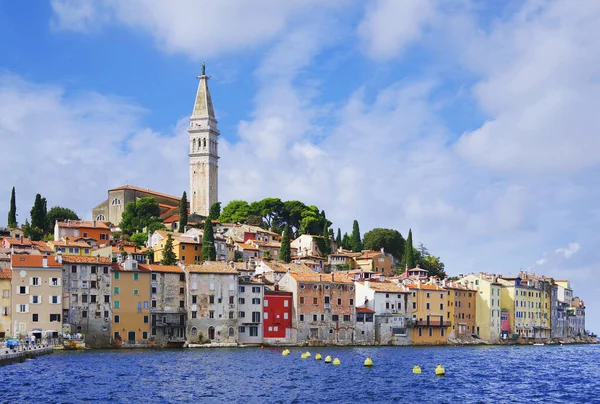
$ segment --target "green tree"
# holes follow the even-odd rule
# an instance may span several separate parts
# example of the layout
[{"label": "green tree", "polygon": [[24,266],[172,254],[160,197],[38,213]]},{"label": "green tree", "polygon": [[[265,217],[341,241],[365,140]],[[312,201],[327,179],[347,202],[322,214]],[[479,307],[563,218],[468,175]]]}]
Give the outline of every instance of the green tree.
[{"label": "green tree", "polygon": [[350,237],[348,234],[349,233],[344,233],[344,235],[342,239],[342,248],[346,250],[351,250],[351,246]]},{"label": "green tree", "polygon": [[364,248],[371,250],[380,250],[382,247],[386,253],[392,254],[395,258],[400,259],[404,256],[404,247],[405,241],[402,236],[398,231],[392,229],[376,228],[364,234]]},{"label": "green tree", "polygon": [[182,197],[180,201],[179,213],[180,217],[179,222],[179,232],[182,233],[185,231],[185,226],[187,226],[188,220],[188,208],[187,195],[185,191],[184,191],[182,195]]},{"label": "green tree", "polygon": [[283,262],[289,263],[291,260],[291,252],[290,241],[289,228],[287,225],[284,229],[282,236],[280,256],[279,257]]},{"label": "green tree", "polygon": [[221,202],[214,202],[211,206],[209,211],[209,215],[208,217],[212,220],[219,220],[219,218],[221,214]]},{"label": "green tree", "polygon": [[282,214],[284,209],[284,203],[278,198],[266,198],[260,201],[251,203],[250,206],[250,213],[254,215],[259,216],[265,224],[267,229],[271,229],[274,225],[278,225],[280,223]]},{"label": "green tree", "polygon": [[36,227],[32,227],[28,220],[26,219],[24,226],[24,237],[29,238],[34,241],[38,241],[42,240],[44,235],[42,230],[40,228]]},{"label": "green tree", "polygon": [[150,227],[151,224],[154,224],[154,229],[158,222],[162,227],[162,225],[160,218],[160,208],[156,200],[152,197],[143,197],[133,202],[129,202],[126,206],[122,216],[121,222],[119,226],[124,233],[131,234],[143,231],[145,227]]},{"label": "green tree", "polygon": [[250,213],[250,207],[247,201],[240,200],[233,200],[226,205],[223,209],[219,218],[220,223],[245,223]]},{"label": "green tree", "polygon": [[129,241],[133,242],[138,248],[145,246],[145,245],[148,240],[148,233],[144,232],[139,232],[141,233],[136,233],[132,235],[129,237]]},{"label": "green tree", "polygon": [[325,225],[323,229],[322,237],[323,239],[323,245],[321,250],[321,254],[323,257],[327,257],[331,253],[331,249],[330,236],[327,225]]},{"label": "green tree", "polygon": [[32,240],[37,241],[41,240],[46,231],[47,227],[47,205],[46,198],[42,198],[40,194],[36,194],[34,204],[30,212],[31,218],[31,222],[30,229],[29,233]]},{"label": "green tree", "polygon": [[429,254],[423,257],[420,257],[419,264],[420,267],[428,271],[429,276],[436,276],[444,280],[447,276],[444,263],[442,263],[440,257],[436,257]]},{"label": "green tree", "polygon": [[410,270],[416,266],[415,251],[413,246],[412,231],[410,228],[405,244],[404,255],[403,264],[409,268]]},{"label": "green tree", "polygon": [[163,254],[161,262],[162,265],[174,265],[177,263],[177,259],[176,255],[173,250],[173,239],[171,235],[172,234],[168,234],[164,249],[163,250]]},{"label": "green tree", "polygon": [[216,261],[216,250],[214,242],[214,234],[212,222],[211,220],[207,218],[204,225],[204,230],[202,240],[202,261]]},{"label": "green tree", "polygon": [[8,227],[11,228],[16,228],[17,226],[16,213],[16,199],[15,188],[13,185],[12,189],[10,203],[10,208],[8,214]]},{"label": "green tree", "polygon": [[363,245],[361,239],[359,227],[357,220],[354,220],[353,225],[353,229],[350,240],[350,245],[353,252],[359,252],[363,250]]},{"label": "green tree", "polygon": [[46,223],[46,228],[50,231],[54,228],[56,221],[63,222],[69,220],[80,220],[80,217],[72,210],[68,208],[58,206],[54,206],[47,212],[46,219],[47,225]]},{"label": "green tree", "polygon": [[337,235],[336,240],[335,238],[336,245],[338,248],[342,246],[342,239],[341,232],[340,228],[338,228]]}]

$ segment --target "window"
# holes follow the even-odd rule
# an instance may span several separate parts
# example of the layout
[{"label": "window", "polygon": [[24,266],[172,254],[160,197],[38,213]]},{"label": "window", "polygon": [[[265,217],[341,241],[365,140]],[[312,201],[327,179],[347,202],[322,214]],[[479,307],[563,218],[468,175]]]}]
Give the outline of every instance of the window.
[{"label": "window", "polygon": [[252,312],[252,322],[255,323],[259,323],[261,320],[261,313],[259,312]]},{"label": "window", "polygon": [[349,305],[352,306],[354,305],[354,299],[350,298],[352,299],[349,299]]},{"label": "window", "polygon": [[151,289],[151,293],[154,294],[158,293],[157,292],[157,288],[156,287],[152,287]]},{"label": "window", "polygon": [[238,328],[238,332],[241,333],[245,333],[245,327],[243,326],[239,326]]},{"label": "window", "polygon": [[427,330],[430,330],[428,331],[429,333],[430,338],[431,337],[433,333],[433,329],[431,327]]},{"label": "window", "polygon": [[151,306],[152,308],[156,308],[157,306],[157,302],[156,300],[152,300]]},{"label": "window", "polygon": [[39,286],[40,284],[40,278],[38,277],[35,277],[31,278],[31,285],[35,286]]},{"label": "window", "polygon": [[343,299],[339,298],[337,300],[337,305],[341,306],[342,304],[342,300]]},{"label": "window", "polygon": [[285,312],[284,315],[284,319],[286,319],[287,321],[288,317],[289,317],[287,312]]},{"label": "window", "polygon": [[209,302],[210,304],[214,304],[215,299],[214,295],[210,295],[209,298]]},{"label": "window", "polygon": [[[95,266],[91,266],[91,274],[96,274],[97,272],[97,267]],[[90,251],[86,251],[87,254]]]},{"label": "window", "polygon": [[430,303],[426,303],[426,309],[429,310],[430,308]]},{"label": "window", "polygon": [[193,319],[197,318],[197,311],[192,311],[192,317]]},{"label": "window", "polygon": [[209,312],[209,317],[210,319],[214,319],[214,311],[212,310],[210,311]]},{"label": "window", "polygon": [[284,300],[284,307],[289,307],[289,301],[288,300]]},{"label": "window", "polygon": [[40,304],[41,302],[41,296],[40,296],[35,295],[30,297],[30,302],[33,304]]},{"label": "window", "polygon": [[251,337],[255,336],[254,337],[258,336],[258,327],[256,326],[250,326],[249,329],[249,336]]},{"label": "window", "polygon": [[26,286],[20,286],[19,289],[19,294],[27,294],[28,292],[28,287]]},{"label": "window", "polygon": [[90,295],[90,303],[96,303],[97,301],[97,296],[95,295]]},{"label": "window", "polygon": [[416,309],[416,302],[412,302],[413,310]]},{"label": "window", "polygon": [[180,282],[185,282],[185,274],[180,274]]},{"label": "window", "polygon": [[253,286],[252,288],[252,292],[255,293],[260,293],[260,287],[256,286]]},{"label": "window", "polygon": [[238,317],[241,318],[245,318],[245,312],[241,311],[238,313]]},{"label": "window", "polygon": [[114,302],[114,307],[115,309],[119,309],[120,307],[120,302],[116,300]]},{"label": "window", "polygon": [[148,324],[149,320],[149,318],[146,314],[146,316],[144,316],[144,323],[147,324]]},{"label": "window", "polygon": [[184,308],[185,301],[184,300],[180,300],[179,308],[180,306],[180,308]]},{"label": "window", "polygon": [[339,315],[332,315],[332,321],[339,321]]},{"label": "window", "polygon": [[139,273],[135,272],[133,275],[133,279],[137,281],[138,279],[139,281]]},{"label": "window", "polygon": [[430,294],[428,291],[426,294],[426,298],[430,298]]},{"label": "window", "polygon": [[233,296],[229,296],[229,304],[233,305],[235,302],[235,296],[231,295]]},{"label": "window", "polygon": [[104,274],[108,274],[109,272],[109,268],[110,267],[107,266],[103,267],[103,272]]},{"label": "window", "polygon": [[88,301],[88,295],[84,295],[86,294],[82,295],[82,303],[87,303]]},{"label": "window", "polygon": [[301,314],[299,317],[299,321],[302,321],[303,323],[304,319],[304,314]]},{"label": "window", "polygon": [[234,313],[235,312],[231,311],[229,313],[229,319],[234,319]]},{"label": "window", "polygon": [[20,313],[24,313],[28,312],[28,305],[26,304],[21,304],[17,305],[17,311]]},{"label": "window", "polygon": [[350,315],[344,315],[344,320],[345,322],[349,322],[350,320]]},{"label": "window", "polygon": [[330,296],[325,296],[324,298],[324,302],[325,304],[329,304],[330,302]]},{"label": "window", "polygon": [[142,339],[145,340],[148,338],[148,334],[147,331],[143,331],[142,334]]},{"label": "window", "polygon": [[110,303],[110,295],[104,295],[104,303]]},{"label": "window", "polygon": [[[71,268],[71,273],[77,273],[77,267],[76,265],[72,265]],[[71,250],[70,252],[72,253],[72,248],[69,250]]]},{"label": "window", "polygon": [[253,298],[252,300],[252,304],[260,304],[260,298]]},{"label": "window", "polygon": [[51,278],[50,281],[51,286],[58,286],[60,285],[59,280],[59,278]]},{"label": "window", "polygon": [[443,303],[440,303],[440,310],[443,310]]},{"label": "window", "polygon": [[32,315],[32,322],[38,322],[39,320],[39,314],[35,313],[33,314]]},{"label": "window", "polygon": [[122,205],[121,204],[121,200],[119,198],[115,198],[111,201],[111,205],[114,206]]},{"label": "window", "polygon": [[105,221],[105,216],[101,214],[99,215],[97,215],[96,220],[97,221]]},{"label": "window", "polygon": [[114,280],[119,280],[119,274],[120,276],[119,272],[114,272]]},{"label": "window", "polygon": [[229,336],[229,337],[233,337],[234,335],[234,328],[232,327],[230,327],[228,332]]},{"label": "window", "polygon": [[318,321],[318,317],[315,313],[313,316],[313,320],[314,322]]},{"label": "window", "polygon": [[139,290],[138,289],[134,289],[133,292],[134,295],[139,295]]},{"label": "window", "polygon": [[58,295],[54,295],[50,297],[50,303],[53,304],[58,304],[60,303],[60,299]]},{"label": "window", "polygon": [[305,299],[304,297],[300,297],[299,300],[299,304],[303,304],[305,303]]},{"label": "window", "polygon": [[118,287],[114,287],[114,291],[113,294],[115,295],[119,295],[120,293],[120,288]]},{"label": "window", "polygon": [[82,319],[83,318],[87,318],[87,310],[86,312],[85,310],[81,312]]},{"label": "window", "polygon": [[50,314],[50,322],[60,322],[60,314]]},{"label": "window", "polygon": [[97,288],[97,282],[95,281],[90,281],[90,287],[94,289]]},{"label": "window", "polygon": [[182,248],[180,249],[185,250],[186,248],[185,247],[187,246],[183,245],[181,246]]},{"label": "window", "polygon": [[181,261],[185,261],[186,259],[186,258],[183,254],[181,257]]},{"label": "window", "polygon": [[197,304],[197,295],[192,295],[192,304]]},{"label": "window", "polygon": [[245,287],[244,286],[240,286],[239,288],[239,292],[242,293],[246,292],[245,291]]}]

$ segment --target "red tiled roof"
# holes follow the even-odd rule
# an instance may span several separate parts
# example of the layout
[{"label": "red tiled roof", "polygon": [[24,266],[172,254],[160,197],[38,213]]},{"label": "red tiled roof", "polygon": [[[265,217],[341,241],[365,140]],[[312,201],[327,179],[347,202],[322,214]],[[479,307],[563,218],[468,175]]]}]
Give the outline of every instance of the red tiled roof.
[{"label": "red tiled roof", "polygon": [[0,268],[0,279],[11,279],[12,277],[12,270],[9,268]]},{"label": "red tiled roof", "polygon": [[353,281],[347,274],[338,272],[339,273],[328,274],[310,273],[304,272],[300,273],[296,272],[290,272],[290,274],[295,280],[299,282],[324,283],[353,283]]},{"label": "red tiled roof", "polygon": [[[13,255],[11,258],[11,264],[13,268],[18,267],[41,268],[43,267],[43,259],[46,256],[38,255]],[[47,266],[51,268],[62,268],[62,264],[56,261],[57,256],[47,256]]]},{"label": "red tiled roof", "polygon": [[231,274],[238,274],[238,271],[235,269],[230,267],[226,262],[214,261],[205,261],[201,264],[197,265],[185,265],[186,270],[192,273],[208,273]]},{"label": "red tiled roof", "polygon": [[139,264],[138,267],[146,269],[152,272],[176,273],[184,273],[183,269],[176,265],[172,266],[161,265],[149,264]]},{"label": "red tiled roof", "polygon": [[93,221],[78,221],[72,220],[69,222],[57,222],[59,229],[60,227],[73,228],[94,228],[110,230],[107,224],[99,221],[95,221],[95,226]]},{"label": "red tiled roof", "polygon": [[370,309],[361,307],[357,307],[356,310],[357,313],[375,313],[375,311]]},{"label": "red tiled roof", "polygon": [[63,263],[79,263],[92,264],[96,263],[103,264],[111,264],[113,259],[106,257],[86,256],[62,256]]}]

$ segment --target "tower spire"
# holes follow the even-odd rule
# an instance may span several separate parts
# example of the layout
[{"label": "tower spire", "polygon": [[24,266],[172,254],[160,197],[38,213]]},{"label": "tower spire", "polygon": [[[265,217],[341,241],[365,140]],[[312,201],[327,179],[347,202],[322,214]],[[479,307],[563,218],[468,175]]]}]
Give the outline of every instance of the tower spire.
[{"label": "tower spire", "polygon": [[215,119],[215,116],[209,89],[207,84],[210,77],[205,74],[205,65],[206,64],[202,63],[202,74],[198,76],[199,82],[194,108],[192,114],[191,119],[196,118],[204,118],[208,117],[214,119]]}]

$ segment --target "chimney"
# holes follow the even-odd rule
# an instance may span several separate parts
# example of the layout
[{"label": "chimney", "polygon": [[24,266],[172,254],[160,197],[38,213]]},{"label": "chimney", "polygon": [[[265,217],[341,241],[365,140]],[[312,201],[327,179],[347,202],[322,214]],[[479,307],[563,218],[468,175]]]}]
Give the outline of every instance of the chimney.
[{"label": "chimney", "polygon": [[22,236],[21,234],[19,238],[20,244],[23,244],[24,240],[23,234]]},{"label": "chimney", "polygon": [[42,267],[47,268],[48,266],[48,261],[47,256],[43,256],[42,261]]},{"label": "chimney", "polygon": [[370,286],[370,281],[366,280],[364,282],[365,287],[369,288]]},{"label": "chimney", "polygon": [[385,254],[384,247],[381,247],[380,252],[381,250],[381,254]]},{"label": "chimney", "polygon": [[62,253],[61,251],[58,251],[56,257],[55,256],[56,262],[59,262],[57,263],[62,264],[63,260]]},{"label": "chimney", "polygon": [[279,291],[279,286],[277,282],[274,286],[274,290],[277,291]]},{"label": "chimney", "polygon": [[96,258],[96,262],[99,263],[100,263],[100,254],[97,254]]}]

